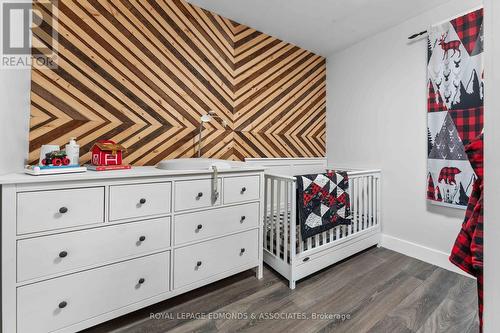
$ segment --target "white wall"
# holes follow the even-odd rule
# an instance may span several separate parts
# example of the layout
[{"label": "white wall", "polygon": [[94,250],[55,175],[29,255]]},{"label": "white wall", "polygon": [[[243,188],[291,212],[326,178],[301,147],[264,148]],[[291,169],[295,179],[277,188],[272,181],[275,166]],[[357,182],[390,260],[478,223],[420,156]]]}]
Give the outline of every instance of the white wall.
[{"label": "white wall", "polygon": [[30,105],[30,86],[31,78],[29,70],[6,70],[0,69],[0,174],[21,171],[28,154],[28,141]]},{"label": "white wall", "polygon": [[328,134],[327,154],[329,163],[357,167],[372,167],[381,168],[383,172],[383,245],[456,271],[447,259],[462,222],[465,211],[428,205],[426,198],[427,131],[426,126],[426,68],[427,46],[425,37],[410,44],[407,38],[414,33],[425,30],[428,26],[462,14],[481,5],[482,0],[454,0],[436,8],[382,33],[378,34],[328,58],[327,86]]},{"label": "white wall", "polygon": [[[21,171],[28,156],[28,143],[29,127],[31,74],[30,70],[10,69],[0,69],[0,175],[7,173]],[[4,0],[0,0],[0,6],[3,5]]]},{"label": "white wall", "polygon": [[484,259],[484,333],[500,332],[500,320],[498,315],[500,311],[500,284],[498,283],[500,275],[500,261],[499,257],[500,249],[500,214],[500,188],[497,184],[500,184],[500,155],[497,150],[500,145],[500,132],[498,128],[500,121],[500,93],[500,62],[500,44],[498,38],[500,34],[500,2],[496,0],[485,0],[486,18],[486,42],[485,46],[486,56],[486,70],[488,74],[486,77],[485,122],[485,199],[484,244],[485,248]]}]

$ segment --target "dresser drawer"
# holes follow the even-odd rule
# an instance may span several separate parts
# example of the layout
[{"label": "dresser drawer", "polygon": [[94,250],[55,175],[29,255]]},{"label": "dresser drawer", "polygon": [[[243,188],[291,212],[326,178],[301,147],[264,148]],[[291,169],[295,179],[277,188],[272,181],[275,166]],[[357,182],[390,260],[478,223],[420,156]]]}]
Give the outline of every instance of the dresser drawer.
[{"label": "dresser drawer", "polygon": [[169,247],[170,243],[170,217],[159,219],[93,229],[48,236],[23,240],[19,240],[17,244],[17,274],[18,282],[59,273],[92,265],[104,263]]},{"label": "dresser drawer", "polygon": [[104,187],[89,188],[30,192],[17,193],[17,234],[23,234],[78,226],[104,222]]},{"label": "dresser drawer", "polygon": [[[218,195],[216,199],[213,195],[213,190],[212,179],[202,179],[198,180],[178,181],[175,186],[175,210],[180,211],[190,209],[203,208],[220,205],[220,195]],[[218,178],[218,191],[221,192],[221,180]]]},{"label": "dresser drawer", "polygon": [[169,287],[169,251],[158,254],[79,273],[21,287],[17,289],[17,315],[18,333],[49,332],[66,327],[79,322],[168,291]]},{"label": "dresser drawer", "polygon": [[234,232],[240,230],[258,226],[259,218],[259,203],[252,203],[245,205],[221,208],[200,212],[176,215],[175,220],[175,229],[174,241],[176,245]]},{"label": "dresser drawer", "polygon": [[130,218],[145,217],[164,214],[168,214],[171,210],[171,182],[164,183],[138,184],[130,185],[110,186],[110,195],[109,220],[112,221]]},{"label": "dresser drawer", "polygon": [[260,178],[257,174],[256,176],[252,176],[232,177],[224,178],[224,204],[234,203],[246,201],[259,199],[260,193]]},{"label": "dresser drawer", "polygon": [[257,264],[259,243],[258,236],[258,228],[250,231],[205,242],[181,248],[175,250],[174,256],[175,260],[174,279],[174,288],[180,288],[209,277],[245,265],[255,263]]}]

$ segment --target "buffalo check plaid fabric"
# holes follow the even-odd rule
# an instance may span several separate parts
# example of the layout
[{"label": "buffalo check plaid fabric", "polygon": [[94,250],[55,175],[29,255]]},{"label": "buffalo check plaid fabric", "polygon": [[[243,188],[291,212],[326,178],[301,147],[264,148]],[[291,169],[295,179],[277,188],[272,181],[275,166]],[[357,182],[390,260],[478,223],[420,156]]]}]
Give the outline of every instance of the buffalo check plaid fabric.
[{"label": "buffalo check plaid fabric", "polygon": [[438,179],[438,183],[440,183],[444,180],[445,184],[454,185],[456,184],[456,181],[455,176],[461,173],[461,172],[458,168],[452,167],[443,167],[441,171]]},{"label": "buffalo check plaid fabric", "polygon": [[481,135],[472,141],[466,148],[469,160],[475,172],[478,177],[474,184],[467,208],[465,218],[460,232],[453,247],[450,257],[450,261],[458,267],[472,275],[477,277],[480,326],[482,331],[483,295],[483,193],[483,178],[484,174],[483,163],[483,135]]},{"label": "buffalo check plaid fabric", "polygon": [[468,144],[479,135],[480,135],[484,127],[484,116],[483,107],[472,108],[463,110],[457,110],[449,111],[461,139],[464,145]]},{"label": "buffalo check plaid fabric", "polygon": [[329,171],[324,174],[317,174],[297,176],[297,195],[298,219],[301,229],[301,234],[304,239],[315,235],[340,225],[349,225],[352,223],[350,213],[350,198],[348,192],[348,176],[346,172],[336,171]]},{"label": "buffalo check plaid fabric", "polygon": [[439,92],[439,90],[436,94],[436,92],[431,81],[429,81],[428,90],[428,112],[434,112],[447,111],[447,109],[443,101]]},{"label": "buffalo check plaid fabric", "polygon": [[475,47],[483,22],[483,8],[476,11],[464,16],[458,18],[451,21],[451,23],[455,29],[463,45],[470,55],[472,53]]},{"label": "buffalo check plaid fabric", "polygon": [[427,195],[427,199],[434,200],[436,200],[436,198],[435,194],[436,190],[433,179],[431,174],[429,172],[428,177]]}]

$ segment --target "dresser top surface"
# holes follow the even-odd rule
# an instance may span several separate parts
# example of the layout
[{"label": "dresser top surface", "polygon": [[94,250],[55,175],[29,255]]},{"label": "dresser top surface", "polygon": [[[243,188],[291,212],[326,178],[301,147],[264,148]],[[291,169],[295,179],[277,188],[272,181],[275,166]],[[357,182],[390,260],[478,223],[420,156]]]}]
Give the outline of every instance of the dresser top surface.
[{"label": "dresser top surface", "polygon": [[[105,171],[89,171],[81,173],[75,173],[52,175],[46,175],[34,176],[26,174],[22,172],[8,174],[0,176],[0,185],[15,184],[30,184],[69,181],[107,180],[116,180],[133,178],[152,177],[171,177],[178,176],[201,175],[211,174],[212,170],[162,170],[152,166],[138,166],[127,170]],[[219,174],[260,172],[265,170],[265,167],[253,166],[249,166],[244,168],[237,168],[222,170],[218,170]]]}]

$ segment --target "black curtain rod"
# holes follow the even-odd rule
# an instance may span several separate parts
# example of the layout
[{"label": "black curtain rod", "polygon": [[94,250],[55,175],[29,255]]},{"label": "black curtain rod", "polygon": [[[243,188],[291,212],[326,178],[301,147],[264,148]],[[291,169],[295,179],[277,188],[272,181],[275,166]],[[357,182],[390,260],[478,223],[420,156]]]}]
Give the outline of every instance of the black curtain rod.
[{"label": "black curtain rod", "polygon": [[414,39],[418,37],[427,33],[427,30],[411,35],[412,36],[408,37],[408,39],[412,40],[410,39]]}]

